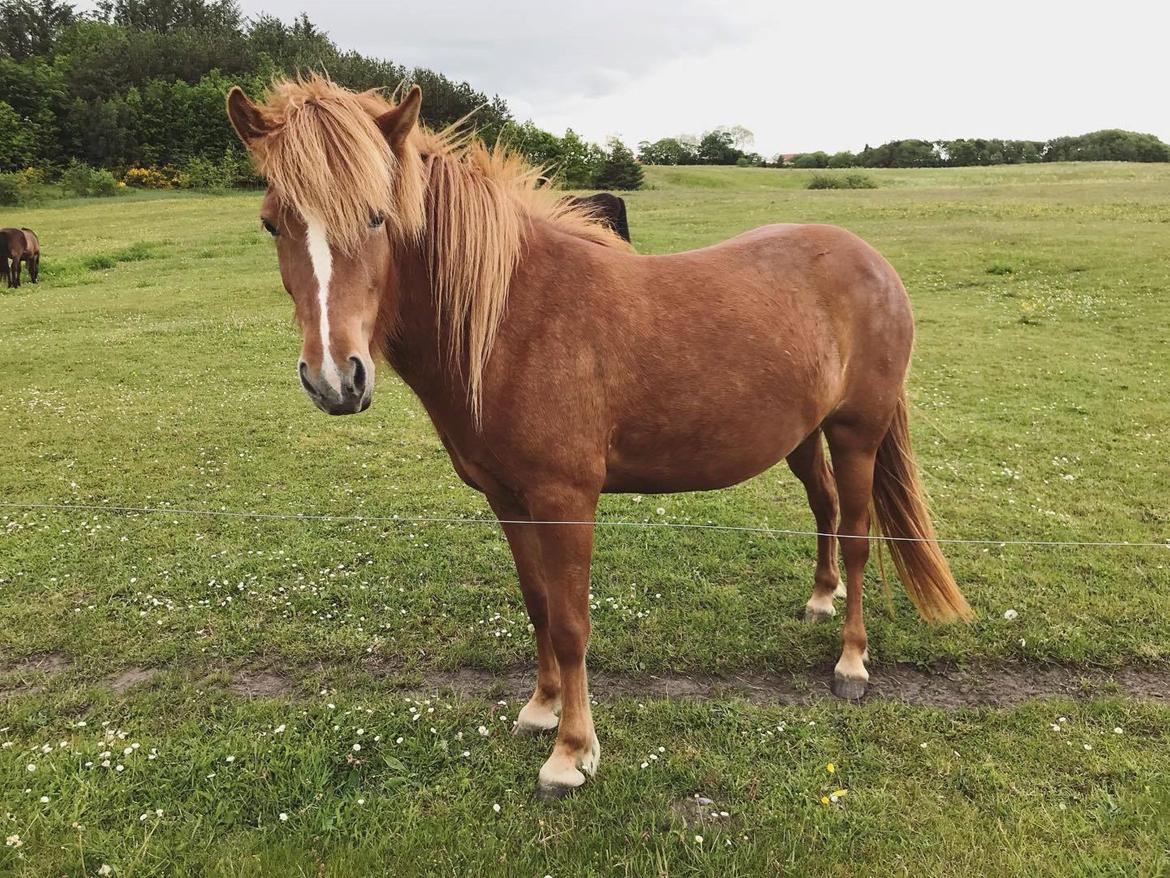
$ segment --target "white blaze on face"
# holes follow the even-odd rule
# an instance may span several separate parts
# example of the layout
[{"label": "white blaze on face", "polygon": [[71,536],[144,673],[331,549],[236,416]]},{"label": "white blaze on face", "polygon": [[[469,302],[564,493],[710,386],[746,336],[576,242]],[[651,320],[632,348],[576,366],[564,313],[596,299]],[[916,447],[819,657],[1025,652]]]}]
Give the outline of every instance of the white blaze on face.
[{"label": "white blaze on face", "polygon": [[340,377],[330,349],[330,330],[328,305],[332,270],[332,254],[325,227],[318,217],[306,216],[306,245],[318,286],[319,328],[322,347],[321,373],[326,382],[341,396]]}]

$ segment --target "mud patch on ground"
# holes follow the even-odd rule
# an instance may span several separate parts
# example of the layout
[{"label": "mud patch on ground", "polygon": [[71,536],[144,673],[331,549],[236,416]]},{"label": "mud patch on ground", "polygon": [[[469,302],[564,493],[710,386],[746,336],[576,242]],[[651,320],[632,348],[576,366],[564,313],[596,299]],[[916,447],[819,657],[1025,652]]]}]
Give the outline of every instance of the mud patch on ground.
[{"label": "mud patch on ground", "polygon": [[227,688],[233,694],[249,698],[277,698],[290,696],[296,690],[293,681],[290,677],[270,669],[261,670],[244,670],[236,674]]},{"label": "mud patch on ground", "polygon": [[[1170,665],[1133,665],[1110,669],[1079,666],[979,661],[960,666],[950,665],[923,667],[906,664],[873,665],[866,700],[882,700],[938,709],[981,708],[1007,708],[1035,700],[1059,697],[1077,699],[1110,696],[1170,703]],[[832,697],[833,665],[826,664],[798,673],[745,673],[718,677],[686,674],[631,675],[598,671],[590,673],[591,695],[596,698],[716,700],[738,698],[760,705],[805,706]],[[533,692],[535,670],[527,665],[492,671],[471,668],[408,670],[395,663],[366,658],[361,664],[362,671],[394,691],[417,693],[449,693],[470,698],[525,699]],[[352,675],[353,666],[283,666],[269,658],[233,670],[224,688],[232,694],[248,698],[283,698],[297,695],[297,673]],[[63,653],[44,653],[10,661],[0,660],[0,698],[37,694],[47,681],[66,671],[70,663]],[[162,670],[132,667],[105,679],[105,685],[118,695],[153,680]]]},{"label": "mud patch on ground", "polygon": [[131,667],[107,679],[106,684],[115,694],[122,694],[139,685],[147,683],[154,679],[159,672],[154,669]]},{"label": "mud patch on ground", "polygon": [[0,659],[0,698],[12,696],[37,694],[43,690],[43,684],[66,670],[69,664],[69,658],[62,653],[48,652],[11,660]]},{"label": "mud patch on ground", "polygon": [[[960,667],[946,666],[927,668],[903,664],[874,666],[866,700],[889,700],[911,705],[948,709],[979,707],[1006,708],[1037,699],[1063,697],[1078,699],[1111,695],[1170,703],[1170,669],[1159,666],[1132,666],[1110,669],[1073,666],[978,662]],[[589,677],[593,697],[674,698],[702,700],[738,697],[753,703],[802,706],[831,697],[832,665],[825,665],[797,674],[744,674],[725,677],[711,677],[673,674],[632,676],[595,672]],[[530,695],[534,681],[533,672],[516,669],[496,673],[471,669],[424,672],[420,684],[402,686],[479,697],[487,694],[521,698]]]}]

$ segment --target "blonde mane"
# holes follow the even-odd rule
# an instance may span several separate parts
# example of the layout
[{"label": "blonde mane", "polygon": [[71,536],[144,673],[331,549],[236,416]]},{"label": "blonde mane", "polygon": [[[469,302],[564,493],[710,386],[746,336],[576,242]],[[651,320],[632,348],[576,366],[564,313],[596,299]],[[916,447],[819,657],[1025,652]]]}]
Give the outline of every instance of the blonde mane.
[{"label": "blonde mane", "polygon": [[391,149],[375,120],[397,105],[374,91],[354,93],[318,76],[276,82],[261,107],[269,131],[250,145],[259,169],[283,200],[304,217],[316,216],[329,231],[332,244],[351,252],[367,236],[371,217],[383,216],[398,240],[423,246],[439,317],[448,323],[451,346],[448,354],[452,368],[460,371],[466,357],[468,398],[477,424],[481,416],[483,374],[504,315],[509,288],[533,221],[544,221],[569,234],[610,248],[629,249],[627,244],[587,208],[565,202],[555,190],[538,188],[543,172],[501,144],[489,147],[458,124],[437,133],[418,125],[399,149]]}]

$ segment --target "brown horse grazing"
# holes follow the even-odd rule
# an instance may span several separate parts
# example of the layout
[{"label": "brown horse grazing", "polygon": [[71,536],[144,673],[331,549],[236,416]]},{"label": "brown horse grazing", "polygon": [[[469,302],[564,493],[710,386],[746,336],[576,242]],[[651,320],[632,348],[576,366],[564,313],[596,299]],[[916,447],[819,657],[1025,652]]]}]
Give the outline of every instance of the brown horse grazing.
[{"label": "brown horse grazing", "polygon": [[595,218],[608,226],[624,240],[630,243],[631,237],[628,222],[626,205],[624,199],[609,192],[601,192],[586,196],[569,196],[565,199],[572,204],[586,208]]},{"label": "brown horse grazing", "polygon": [[462,480],[485,494],[509,541],[537,642],[536,690],[517,718],[517,731],[558,730],[555,748],[540,770],[538,792],[555,795],[580,785],[598,764],[599,748],[590,711],[585,662],[590,627],[588,594],[596,505],[602,492],[671,492],[713,489],[742,482],[784,459],[804,484],[821,533],[808,619],[831,617],[839,583],[834,532],[841,536],[847,586],[843,650],[834,672],[839,696],[860,697],[868,677],[862,606],[863,572],[869,554],[870,504],[885,535],[909,595],[925,619],[942,620],[971,615],[938,547],[910,451],[904,383],[914,333],[909,300],[892,266],[858,237],[835,227],[782,225],[760,228],[713,247],[667,256],[638,256],[589,214],[536,187],[537,173],[518,158],[465,137],[425,130],[417,124],[421,93],[414,87],[399,104],[314,79],[278,83],[264,104],[254,104],[237,87],[228,95],[229,118],[270,183],[261,211],[262,224],[274,237],[281,275],[304,335],[298,371],[312,402],[330,415],[363,412],[373,399],[375,354],[382,354],[422,401]]},{"label": "brown horse grazing", "polygon": [[30,282],[34,284],[38,283],[40,259],[40,246],[38,236],[30,229],[22,227],[20,231],[24,233],[25,245],[23,260],[28,266]]},{"label": "brown horse grazing", "polygon": [[8,288],[19,288],[21,279],[21,264],[24,259],[26,246],[26,240],[23,230],[15,228],[2,228],[0,232],[0,253],[2,257],[0,265],[4,270]]}]

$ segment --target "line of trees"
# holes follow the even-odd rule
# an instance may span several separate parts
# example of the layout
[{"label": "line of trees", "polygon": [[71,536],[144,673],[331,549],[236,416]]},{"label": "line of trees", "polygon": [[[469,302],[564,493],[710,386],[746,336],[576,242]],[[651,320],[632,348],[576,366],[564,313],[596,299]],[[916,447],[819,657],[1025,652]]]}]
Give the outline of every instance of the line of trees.
[{"label": "line of trees", "polygon": [[[0,0],[0,173],[32,167],[59,175],[72,161],[107,170],[131,181],[179,179],[176,173],[193,165],[197,172],[186,179],[198,179],[211,163],[222,171],[218,180],[227,186],[257,183],[224,114],[224,95],[233,83],[260,94],[275,75],[325,69],[336,82],[353,89],[396,88],[403,80],[420,84],[424,92],[423,121],[438,128],[472,113],[483,138],[509,140],[534,160],[559,172],[566,186],[590,187],[615,152],[586,142],[570,130],[560,137],[514,120],[504,100],[430,70],[405,66],[340,49],[304,14],[290,24],[268,15],[245,19],[235,0],[101,0],[93,13],[81,14],[66,0]],[[125,175],[132,169],[167,169],[167,173]]]},{"label": "line of trees", "polygon": [[857,154],[848,151],[831,154],[821,151],[795,155],[780,164],[798,168],[844,168],[851,167],[894,168],[975,166],[1051,162],[1088,161],[1170,162],[1170,147],[1154,135],[1115,129],[1109,129],[1076,136],[1066,136],[1044,141],[989,139],[962,139],[931,141],[917,139],[895,140],[876,147],[867,146]]},{"label": "line of trees", "polygon": [[652,142],[644,140],[638,144],[638,157],[642,164],[655,165],[721,165],[762,166],[768,164],[757,152],[748,151],[754,140],[752,132],[741,126],[715,128],[700,136],[686,135],[664,138]]}]

